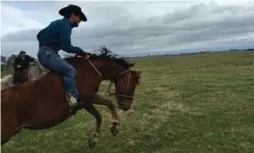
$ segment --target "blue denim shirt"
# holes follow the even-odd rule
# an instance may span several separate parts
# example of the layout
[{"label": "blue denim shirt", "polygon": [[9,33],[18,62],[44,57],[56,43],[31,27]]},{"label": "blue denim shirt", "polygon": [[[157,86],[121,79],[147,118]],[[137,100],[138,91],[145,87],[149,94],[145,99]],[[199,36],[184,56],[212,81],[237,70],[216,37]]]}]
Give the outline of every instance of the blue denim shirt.
[{"label": "blue denim shirt", "polygon": [[75,53],[79,55],[83,55],[84,53],[84,52],[81,48],[73,46],[72,47],[71,40],[71,34],[73,27],[73,26],[69,19],[68,18],[64,18],[62,19],[56,20],[52,22],[45,28],[40,31],[37,35],[37,40],[39,41],[39,45],[44,45],[56,51],[57,52],[62,49],[64,51],[70,53]]}]

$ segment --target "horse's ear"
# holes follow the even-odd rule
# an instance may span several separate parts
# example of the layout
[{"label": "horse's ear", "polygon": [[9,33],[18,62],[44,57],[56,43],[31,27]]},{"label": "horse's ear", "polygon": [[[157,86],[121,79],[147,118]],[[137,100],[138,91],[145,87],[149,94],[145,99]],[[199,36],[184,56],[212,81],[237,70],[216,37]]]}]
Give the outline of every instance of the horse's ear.
[{"label": "horse's ear", "polygon": [[136,71],[136,72],[139,76],[142,72],[143,71]]},{"label": "horse's ear", "polygon": [[137,63],[130,63],[129,66],[132,67]]}]

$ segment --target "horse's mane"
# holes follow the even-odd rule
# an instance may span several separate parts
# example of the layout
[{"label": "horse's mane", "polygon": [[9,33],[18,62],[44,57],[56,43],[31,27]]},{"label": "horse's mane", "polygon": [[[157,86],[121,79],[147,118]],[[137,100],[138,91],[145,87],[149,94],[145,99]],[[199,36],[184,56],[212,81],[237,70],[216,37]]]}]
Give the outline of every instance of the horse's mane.
[{"label": "horse's mane", "polygon": [[[134,63],[130,63],[126,58],[122,57],[118,57],[118,55],[114,54],[112,51],[105,47],[100,47],[100,48],[96,50],[97,54],[95,53],[89,56],[89,60],[101,60],[99,59],[104,60],[104,59],[106,60],[110,60],[124,67],[126,70],[131,68],[136,64]],[[67,60],[66,61],[71,63],[75,61],[75,60],[79,58],[75,56],[69,56],[63,59]],[[139,85],[140,79],[141,79],[139,74],[137,73],[135,73],[136,80]]]},{"label": "horse's mane", "polygon": [[[101,60],[99,59],[103,60],[106,59],[111,60],[117,64],[121,65],[122,66],[126,69],[128,69],[132,68],[135,64],[136,63],[130,63],[126,58],[122,57],[118,57],[118,55],[114,54],[112,51],[105,47],[100,47],[100,48],[96,50],[97,54],[95,53],[91,55],[90,54],[89,60]],[[70,57],[66,57],[65,60],[68,60],[66,61],[71,62],[73,58],[74,59],[78,58],[77,57],[73,56],[68,56]]]}]

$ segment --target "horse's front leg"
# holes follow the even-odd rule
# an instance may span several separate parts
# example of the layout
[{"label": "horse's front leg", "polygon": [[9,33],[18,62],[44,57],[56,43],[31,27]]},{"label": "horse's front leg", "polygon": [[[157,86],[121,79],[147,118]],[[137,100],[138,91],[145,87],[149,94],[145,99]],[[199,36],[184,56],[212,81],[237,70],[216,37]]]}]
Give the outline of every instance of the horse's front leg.
[{"label": "horse's front leg", "polygon": [[84,107],[88,112],[96,118],[96,127],[95,131],[92,136],[92,138],[88,140],[88,144],[90,149],[92,149],[96,144],[99,138],[101,129],[102,117],[100,113],[92,104],[93,103],[86,103]]},{"label": "horse's front leg", "polygon": [[113,102],[109,100],[104,98],[104,97],[101,96],[96,94],[94,97],[93,102],[94,104],[105,105],[110,109],[112,116],[112,123],[111,132],[113,136],[116,136],[119,130],[120,122],[119,116],[118,115],[116,111],[116,106],[112,103]]}]

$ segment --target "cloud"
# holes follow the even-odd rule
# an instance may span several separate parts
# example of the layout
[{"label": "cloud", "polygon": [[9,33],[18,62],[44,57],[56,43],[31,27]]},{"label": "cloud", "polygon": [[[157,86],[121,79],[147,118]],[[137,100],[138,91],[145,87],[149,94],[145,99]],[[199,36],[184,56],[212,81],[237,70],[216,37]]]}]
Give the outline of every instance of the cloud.
[{"label": "cloud", "polygon": [[[40,22],[37,20],[30,18],[28,18],[30,17],[25,15],[25,12],[30,12],[28,11],[27,11],[15,8],[8,5],[2,4],[1,5],[2,10],[1,15],[1,36],[2,36],[9,33],[13,33],[24,30],[28,30],[34,28],[42,28],[44,25]],[[32,13],[31,11],[30,13]]]},{"label": "cloud", "polygon": [[[159,2],[161,3],[149,2],[119,2],[115,3],[111,2],[78,2],[85,11],[88,17],[88,22],[81,24],[79,28],[75,28],[72,35],[72,40],[73,44],[81,47],[89,51],[93,50],[100,46],[104,46],[108,47],[118,54],[130,56],[132,55],[153,54],[187,52],[205,50],[226,49],[238,47],[250,47],[254,43],[250,43],[254,36],[254,22],[253,18],[254,14],[254,5],[247,5],[247,3],[238,3],[237,1],[229,2],[208,2],[204,3],[200,2],[186,2],[182,1],[181,3]],[[21,24],[20,29],[11,31],[6,25],[15,21],[4,21],[8,32],[2,35],[2,52],[6,54],[17,52],[22,49],[25,50],[35,56],[38,49],[38,43],[36,39],[37,32],[43,27],[47,25],[53,20],[60,18],[57,14],[58,9],[68,4],[65,2],[34,2],[28,5],[21,3],[23,7],[9,3],[4,5],[4,7],[15,9],[16,14],[24,18],[18,20],[13,26],[17,28]],[[34,14],[29,15],[29,12],[19,8],[29,7],[31,12],[37,5],[41,5]]]}]

